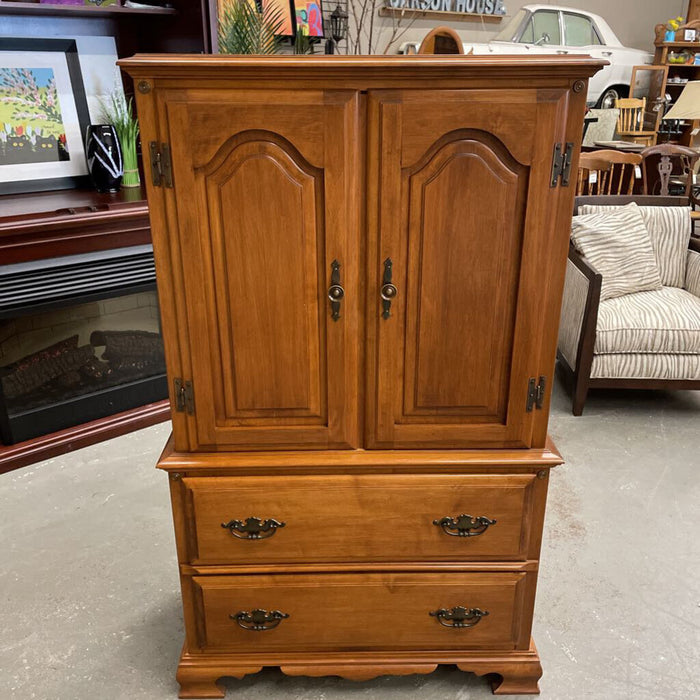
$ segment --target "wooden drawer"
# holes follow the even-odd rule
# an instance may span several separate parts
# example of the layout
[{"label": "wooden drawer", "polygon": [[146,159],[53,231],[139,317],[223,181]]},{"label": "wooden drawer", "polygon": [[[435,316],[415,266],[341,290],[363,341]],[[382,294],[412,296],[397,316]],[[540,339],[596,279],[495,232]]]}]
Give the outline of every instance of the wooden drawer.
[{"label": "wooden drawer", "polygon": [[[211,651],[234,649],[241,652],[347,650],[426,650],[479,648],[514,649],[521,633],[522,613],[527,573],[345,573],[339,574],[296,575],[197,576],[192,579],[196,616],[203,624],[198,624],[200,648]],[[471,627],[448,627],[452,620],[431,615],[441,609],[449,611],[457,606],[488,612]],[[272,629],[250,630],[251,622],[234,618],[240,613],[250,613],[254,610],[277,611],[287,616]]]},{"label": "wooden drawer", "polygon": [[[524,560],[528,558],[529,533],[533,528],[533,505],[538,493],[544,498],[544,485],[533,475],[414,475],[399,475],[252,477],[199,477],[183,479],[186,540],[186,560],[196,564],[230,564],[367,561],[394,561]],[[264,520],[274,519],[285,526],[260,532],[261,539],[244,539],[248,533],[221,526],[232,521],[243,523],[251,516]],[[472,536],[459,536],[459,528],[434,523],[444,518],[456,518],[462,514],[487,518],[496,523],[462,531]]]}]

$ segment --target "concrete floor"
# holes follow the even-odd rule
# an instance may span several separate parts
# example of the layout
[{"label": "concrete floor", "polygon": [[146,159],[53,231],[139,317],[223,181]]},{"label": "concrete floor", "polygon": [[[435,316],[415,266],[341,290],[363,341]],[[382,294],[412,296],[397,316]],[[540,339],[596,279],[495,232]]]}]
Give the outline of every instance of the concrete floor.
[{"label": "concrete floor", "polygon": [[[550,430],[567,463],[552,474],[534,633],[546,672],[540,684],[543,699],[663,700],[700,698],[700,392],[594,392],[581,419],[572,417],[563,389],[556,387]],[[0,549],[3,563],[0,575],[0,700],[35,698],[57,700],[172,700],[178,695],[174,674],[183,634],[166,477],[152,468],[170,429],[164,424],[0,476]],[[358,684],[338,679],[287,678],[273,669],[241,681],[227,680],[228,700],[306,700],[375,699],[476,700],[492,697],[485,680],[446,667],[428,676],[386,677]]]}]

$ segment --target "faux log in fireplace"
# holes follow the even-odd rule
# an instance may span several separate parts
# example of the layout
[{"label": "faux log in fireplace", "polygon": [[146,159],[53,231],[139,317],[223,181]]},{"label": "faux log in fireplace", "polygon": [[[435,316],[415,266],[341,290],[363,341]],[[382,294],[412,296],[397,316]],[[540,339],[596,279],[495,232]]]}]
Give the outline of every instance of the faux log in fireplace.
[{"label": "faux log in fireplace", "polygon": [[151,245],[141,245],[0,266],[0,438],[8,445],[167,398],[167,388]]}]

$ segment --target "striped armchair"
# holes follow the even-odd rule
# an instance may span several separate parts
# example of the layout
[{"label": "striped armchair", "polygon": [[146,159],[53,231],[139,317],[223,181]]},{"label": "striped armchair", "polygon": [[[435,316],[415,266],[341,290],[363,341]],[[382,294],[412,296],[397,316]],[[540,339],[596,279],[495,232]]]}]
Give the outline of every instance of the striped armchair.
[{"label": "striped armchair", "polygon": [[571,244],[568,259],[560,326],[557,359],[573,394],[573,415],[581,416],[589,388],[700,389],[700,240],[690,237],[691,222],[686,198],[668,197],[625,196],[621,197],[577,197],[575,213],[595,213],[596,205],[619,206],[634,201],[646,210],[645,217],[662,284],[659,289],[638,292],[601,300],[602,275]]}]

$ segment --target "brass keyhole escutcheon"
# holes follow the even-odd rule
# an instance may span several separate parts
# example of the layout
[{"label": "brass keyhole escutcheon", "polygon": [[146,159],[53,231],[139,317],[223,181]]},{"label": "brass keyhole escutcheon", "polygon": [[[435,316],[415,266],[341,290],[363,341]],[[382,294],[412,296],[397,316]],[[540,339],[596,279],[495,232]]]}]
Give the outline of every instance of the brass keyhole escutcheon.
[{"label": "brass keyhole escutcheon", "polygon": [[391,306],[392,300],[398,295],[398,288],[392,283],[393,265],[391,258],[387,258],[384,262],[384,270],[382,282],[380,289],[380,297],[382,301],[382,317],[385,321],[391,317]]},{"label": "brass keyhole escutcheon", "polygon": [[331,301],[338,301],[343,299],[345,292],[343,287],[339,285],[332,285],[329,289],[328,296]]},{"label": "brass keyhole escutcheon", "polygon": [[340,282],[340,264],[336,258],[331,262],[331,283],[328,289],[328,297],[331,303],[331,317],[333,321],[338,321],[340,317],[341,302],[345,295],[345,291]]},{"label": "brass keyhole escutcheon", "polygon": [[397,288],[392,284],[386,284],[382,286],[380,294],[383,300],[390,301],[396,297],[398,292]]}]

